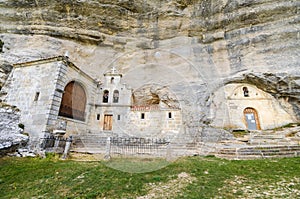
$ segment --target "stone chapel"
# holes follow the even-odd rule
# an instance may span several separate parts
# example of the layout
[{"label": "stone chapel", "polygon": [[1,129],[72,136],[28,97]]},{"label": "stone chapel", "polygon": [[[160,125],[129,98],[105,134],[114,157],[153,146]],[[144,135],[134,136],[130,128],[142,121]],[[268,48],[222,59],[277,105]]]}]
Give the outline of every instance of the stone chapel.
[{"label": "stone chapel", "polygon": [[[57,133],[61,133],[67,136],[71,135],[78,140],[85,136],[91,139],[98,137],[154,138],[167,139],[177,137],[179,141],[195,142],[194,137],[190,137],[184,126],[189,122],[184,120],[180,106],[172,107],[164,106],[159,102],[152,104],[143,104],[134,102],[134,91],[126,84],[122,82],[122,75],[114,66],[96,80],[94,79],[68,60],[68,57],[60,56],[14,64],[14,68],[2,90],[6,95],[3,101],[19,108],[21,112],[21,122],[25,127],[25,131],[30,137],[31,144],[38,148],[42,139]],[[215,128],[228,129],[240,129],[257,130],[273,128],[298,121],[282,107],[289,106],[288,102],[280,102],[270,95],[253,85],[244,83],[231,83],[220,88],[212,94],[211,113],[211,126]]]},{"label": "stone chapel", "polygon": [[122,82],[122,74],[113,67],[101,77],[101,81],[97,81],[81,70],[67,59],[67,57],[60,56],[50,58],[15,64],[13,70],[10,75],[9,79],[3,89],[7,94],[3,100],[7,103],[18,107],[21,111],[21,121],[25,127],[25,131],[30,135],[32,143],[38,144],[41,139],[61,130],[67,135],[71,135],[80,138],[80,136],[94,135],[105,137],[113,136],[118,137],[123,137],[166,138],[179,133],[182,125],[181,111],[180,108],[169,108],[163,107],[158,104],[153,105],[137,104],[132,103],[133,93],[129,86]]}]

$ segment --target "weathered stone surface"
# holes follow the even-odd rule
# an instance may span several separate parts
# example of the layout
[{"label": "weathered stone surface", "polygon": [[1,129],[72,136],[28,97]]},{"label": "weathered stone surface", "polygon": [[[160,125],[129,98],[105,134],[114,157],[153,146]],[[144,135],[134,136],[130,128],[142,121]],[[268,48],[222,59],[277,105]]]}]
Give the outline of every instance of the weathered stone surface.
[{"label": "weathered stone surface", "polygon": [[133,94],[133,104],[140,105],[160,105],[160,107],[165,108],[180,108],[180,105],[178,100],[177,100],[175,95],[168,90],[168,88],[156,85],[148,85],[136,90]]},{"label": "weathered stone surface", "polygon": [[212,142],[212,143],[224,140],[229,140],[233,138],[233,135],[231,134],[227,131],[222,129],[218,129],[210,127],[206,127],[202,130],[201,135],[201,141],[206,143],[207,142]]},{"label": "weathered stone surface", "polygon": [[4,64],[3,62],[0,66],[0,91],[8,76],[12,68],[12,66],[4,62]]},{"label": "weathered stone surface", "polygon": [[[245,83],[252,84],[275,97],[279,101],[286,100],[292,105],[282,107],[293,113],[300,120],[299,99],[299,58],[300,50],[299,1],[269,0],[258,1],[254,0],[196,0],[146,1],[142,0],[86,1],[56,1],[2,0],[0,4],[0,38],[3,43],[0,66],[54,56],[68,54],[72,62],[97,80],[107,69],[113,65],[124,75],[123,79],[127,85],[131,86],[137,102],[149,104],[156,103],[167,95],[160,93],[156,90],[140,90],[146,85],[164,87],[174,95],[175,99],[165,99],[167,103],[179,103],[182,110],[183,123],[186,133],[195,137],[200,132],[199,127],[206,126],[211,123],[209,108],[212,104],[211,97],[216,90],[229,83]],[[145,91],[144,95],[139,91]]]},{"label": "weathered stone surface", "polygon": [[[271,73],[272,72],[264,73],[247,73],[237,77],[230,77],[232,78],[228,81],[232,83],[234,82],[237,83],[249,83],[255,85],[262,90],[270,94],[274,97],[280,102],[284,101],[290,103],[297,118],[300,119],[300,74],[298,70],[294,70],[296,71]],[[281,103],[282,107],[287,109],[291,107],[285,107],[284,103]]]},{"label": "weathered stone surface", "polygon": [[15,150],[19,147],[26,144],[28,140],[28,136],[22,134],[23,130],[19,127],[19,123],[20,113],[18,109],[8,106],[9,105],[0,104],[0,157],[8,152],[11,152]]}]

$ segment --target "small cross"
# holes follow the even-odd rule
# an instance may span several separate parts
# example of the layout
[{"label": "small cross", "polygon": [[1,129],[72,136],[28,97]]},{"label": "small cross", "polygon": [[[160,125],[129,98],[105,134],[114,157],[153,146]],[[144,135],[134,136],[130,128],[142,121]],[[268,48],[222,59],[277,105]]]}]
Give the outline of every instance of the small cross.
[{"label": "small cross", "polygon": [[114,65],[111,70],[111,71],[112,74],[116,74],[117,71]]}]

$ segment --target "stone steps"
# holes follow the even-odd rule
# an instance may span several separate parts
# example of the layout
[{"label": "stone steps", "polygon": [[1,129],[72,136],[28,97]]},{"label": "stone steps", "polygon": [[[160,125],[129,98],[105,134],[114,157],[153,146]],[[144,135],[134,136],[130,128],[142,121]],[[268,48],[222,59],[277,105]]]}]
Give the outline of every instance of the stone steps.
[{"label": "stone steps", "polygon": [[[260,133],[255,135],[251,135],[251,139],[249,139],[248,143],[244,142],[238,142],[235,140],[227,140],[226,142],[212,143],[190,142],[180,139],[176,140],[172,140],[169,146],[163,145],[158,145],[157,148],[151,149],[143,149],[133,148],[136,146],[128,147],[124,146],[119,148],[116,145],[111,148],[113,154],[120,154],[121,156],[122,151],[127,155],[142,155],[165,156],[169,155],[173,157],[196,155],[215,155],[218,157],[232,159],[254,159],[259,158],[282,157],[291,157],[300,156],[300,149],[299,140],[293,140],[282,135],[269,133]],[[90,134],[88,135],[78,136],[74,140],[73,147],[70,151],[93,153],[98,153],[105,154],[106,150],[107,137],[103,137],[103,134]]]},{"label": "stone steps", "polygon": [[292,145],[290,144],[297,145],[298,143],[298,141],[290,137],[286,137],[285,134],[273,133],[267,132],[269,133],[264,132],[261,132],[257,133],[248,135],[243,138],[239,138],[240,140],[244,139],[244,141],[251,145]]},{"label": "stone steps", "polygon": [[297,144],[297,143],[290,140],[254,140],[249,142],[251,146],[252,145],[286,145]]},{"label": "stone steps", "polygon": [[257,134],[259,135],[255,135],[251,138],[254,139],[272,139],[274,140],[279,139],[283,139],[286,137],[283,135],[278,135],[274,134],[276,135],[272,134]]},{"label": "stone steps", "polygon": [[220,148],[216,155],[218,157],[232,159],[253,159],[257,158],[286,157],[295,157],[300,156],[300,145],[293,145],[287,146],[289,145],[283,146],[279,146],[276,145],[272,146],[255,146],[251,147],[233,148]]}]

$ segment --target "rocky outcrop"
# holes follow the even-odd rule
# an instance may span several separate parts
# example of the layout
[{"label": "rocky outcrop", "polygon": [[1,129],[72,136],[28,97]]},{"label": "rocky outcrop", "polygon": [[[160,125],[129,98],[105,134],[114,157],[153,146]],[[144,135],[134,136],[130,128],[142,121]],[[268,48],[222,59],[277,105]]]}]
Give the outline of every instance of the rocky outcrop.
[{"label": "rocky outcrop", "polygon": [[2,87],[7,79],[8,76],[11,71],[12,67],[11,65],[6,63],[2,63],[2,65],[0,65],[0,91]]},{"label": "rocky outcrop", "polygon": [[[249,83],[255,85],[260,89],[270,94],[276,98],[279,102],[283,101],[287,102],[292,105],[293,111],[296,115],[299,121],[300,119],[300,75],[299,71],[294,71],[292,74],[284,72],[278,73],[247,73],[237,77],[231,77],[227,83]],[[290,112],[292,111],[281,102],[282,107],[286,109],[286,111]]]},{"label": "rocky outcrop", "polygon": [[139,0],[131,1],[127,0],[123,1],[110,1],[106,0],[98,1],[73,1],[69,0],[59,1],[58,0],[49,2],[45,0],[33,1],[21,0],[15,1],[9,0],[1,1],[0,5],[2,8],[1,17],[5,23],[3,24],[2,31],[20,34],[41,34],[50,35],[56,37],[73,39],[83,41],[88,41],[97,44],[105,43],[104,40],[111,35],[120,35],[125,36],[136,35],[152,39],[160,40],[180,36],[197,36],[203,42],[209,42],[220,39],[220,29],[227,37],[233,35],[227,31],[234,31],[243,27],[272,22],[276,19],[282,19],[295,18],[298,11],[299,1],[286,1],[278,0],[274,1],[238,0],[231,1],[225,0],[183,0],[161,1],[149,1]]},{"label": "rocky outcrop", "polygon": [[[171,107],[180,105],[183,112],[183,122],[186,133],[196,137],[199,132],[199,126],[207,126],[210,122],[209,116],[210,96],[219,88],[230,82],[245,82],[252,84],[269,93],[279,100],[287,100],[293,107],[292,111],[299,119],[299,68],[300,40],[299,11],[300,3],[296,0],[287,1],[283,0],[189,0],[151,1],[139,0],[87,1],[55,0],[50,2],[45,0],[34,1],[24,0],[4,0],[0,2],[1,13],[0,38],[3,44],[0,55],[0,66],[4,63],[10,64],[61,55],[67,54],[71,62],[97,80],[113,65],[124,75],[123,79],[125,83],[132,86],[136,104],[163,104]],[[159,88],[144,89],[144,85],[159,85]]]},{"label": "rocky outcrop", "polygon": [[168,108],[179,109],[180,105],[178,100],[174,94],[170,92],[170,90],[166,87],[155,85],[145,85],[145,86],[136,90],[133,94],[133,104],[136,105],[147,105],[149,106],[154,105],[158,105],[162,108]]},{"label": "rocky outcrop", "polygon": [[[247,45],[260,43],[262,41],[272,41],[275,39],[284,39],[297,36],[296,28],[292,25],[297,23],[297,17],[299,2],[278,0],[274,1],[238,0],[231,1],[225,0],[183,0],[161,1],[149,1],[139,0],[131,1],[127,0],[123,1],[109,1],[105,0],[99,1],[72,1],[68,0],[62,1],[45,1],[47,0],[34,1],[18,0],[18,1],[6,0],[0,2],[0,6],[3,12],[0,15],[3,22],[1,28],[2,33],[24,34],[28,35],[37,34],[69,39],[100,45],[123,46],[139,38],[140,41],[136,41],[138,47],[145,49],[160,47],[160,40],[168,39],[183,36],[197,38],[196,42],[205,43],[212,43],[217,40],[238,39],[241,34],[251,34],[252,36],[246,39],[240,41]],[[271,34],[268,30],[274,26],[284,25],[288,21],[291,29],[282,28],[276,30],[276,35]],[[255,36],[255,32],[264,30],[265,33],[259,36]],[[229,43],[229,47],[235,47],[235,43]]]},{"label": "rocky outcrop", "polygon": [[4,155],[9,152],[12,152],[25,145],[28,141],[28,136],[22,134],[23,130],[21,124],[19,124],[20,114],[19,110],[17,108],[9,106],[10,105],[0,104],[0,156]]}]

